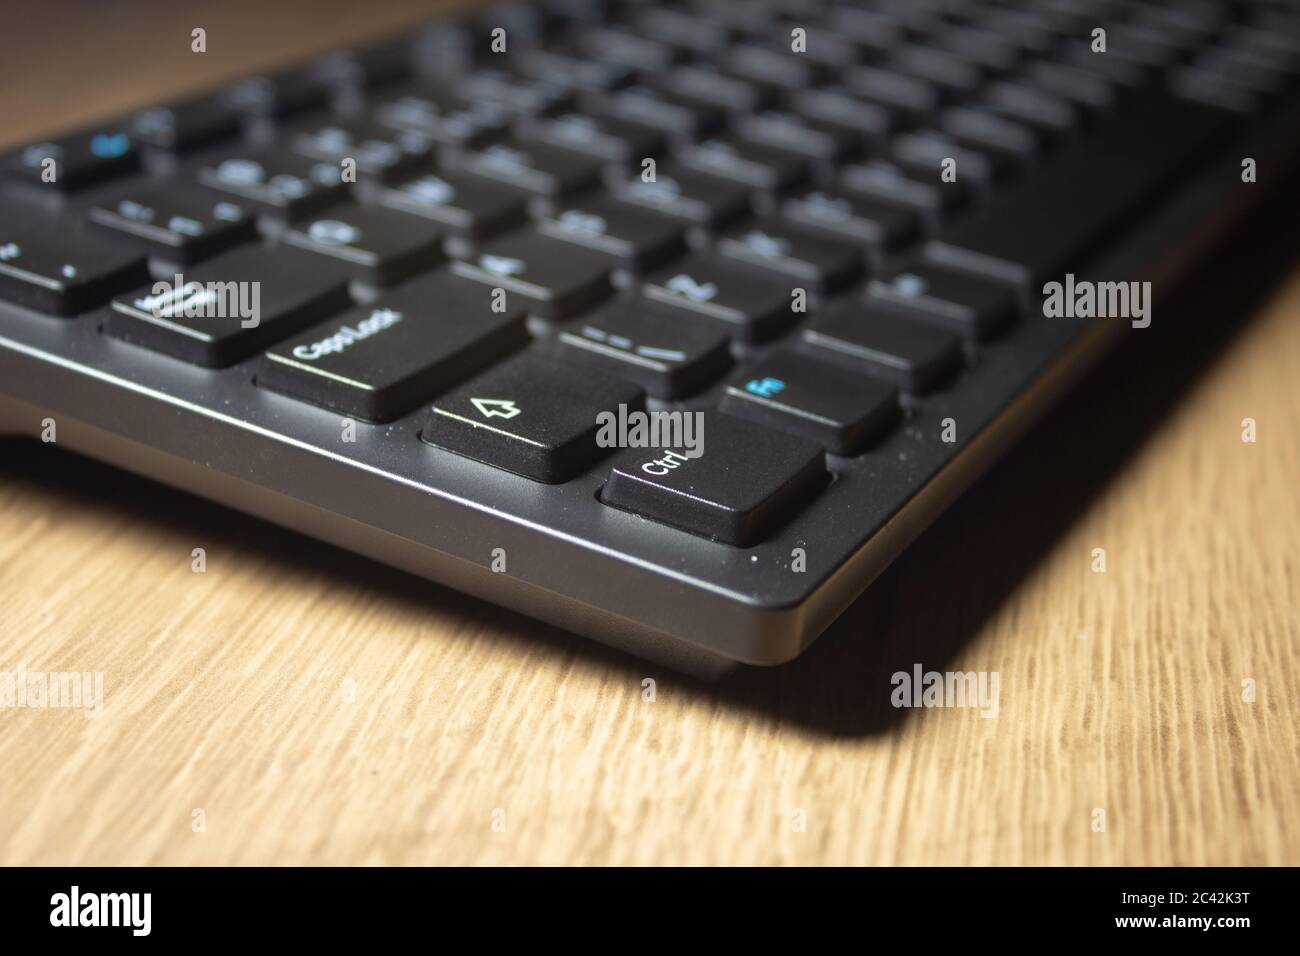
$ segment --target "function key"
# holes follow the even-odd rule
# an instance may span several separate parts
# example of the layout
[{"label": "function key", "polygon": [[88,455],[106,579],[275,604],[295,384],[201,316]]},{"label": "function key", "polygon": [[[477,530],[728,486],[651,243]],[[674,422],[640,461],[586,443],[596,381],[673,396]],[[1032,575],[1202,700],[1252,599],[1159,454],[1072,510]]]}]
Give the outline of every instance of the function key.
[{"label": "function key", "polygon": [[146,252],[164,259],[187,263],[212,255],[230,246],[254,237],[256,233],[254,216],[240,205],[202,188],[178,181],[166,181],[156,186],[144,185],[118,194],[115,198],[103,200],[89,209],[87,215],[90,221],[127,237]]},{"label": "function key", "polygon": [[147,281],[149,276],[144,256],[132,249],[126,249],[106,238],[85,234],[74,226],[48,222],[25,226],[16,221],[18,216],[7,215],[0,223],[0,299],[45,313],[62,316],[75,315],[102,304],[116,293]]},{"label": "function key", "polygon": [[597,441],[603,412],[614,416],[645,410],[644,394],[637,386],[535,354],[525,353],[491,369],[434,402],[421,435],[424,442],[542,483],[560,483],[577,476],[605,453]]},{"label": "function key", "polygon": [[82,132],[34,144],[18,149],[6,158],[5,167],[8,174],[15,179],[37,185],[47,186],[62,192],[70,192],[116,177],[132,173],[140,169],[140,158],[134,139],[124,128],[112,127],[89,132]]},{"label": "function key", "polygon": [[314,161],[278,150],[265,149],[227,154],[207,160],[196,172],[199,183],[252,203],[261,211],[281,216],[294,216],[327,204],[339,196],[342,190],[342,174],[339,164],[322,161]]},{"label": "function key", "polygon": [[281,240],[287,244],[329,258],[351,277],[363,282],[380,285],[393,283],[414,273],[437,265],[443,258],[441,250],[443,231],[426,220],[383,208],[340,204],[314,216],[296,222],[287,228]]},{"label": "function key", "polygon": [[205,263],[195,276],[183,276],[181,283],[160,283],[114,299],[103,329],[106,333],[194,364],[212,368],[230,365],[281,339],[351,305],[345,276],[323,265],[317,258],[295,250],[246,246]]},{"label": "function key", "polygon": [[836,455],[857,455],[891,428],[901,416],[896,387],[791,351],[777,352],[739,372],[727,386],[720,406],[723,411],[814,440]]},{"label": "function key", "polygon": [[583,321],[563,330],[556,339],[561,357],[635,382],[656,399],[675,399],[699,390],[730,367],[729,340],[723,331],[703,323],[682,322],[673,315],[646,302],[633,300],[615,302],[585,317]]},{"label": "function key", "polygon": [[478,287],[443,271],[413,280],[366,306],[355,308],[269,349],[257,379],[259,385],[368,421],[390,421],[528,342],[523,311],[494,312]]},{"label": "function key", "polygon": [[824,449],[812,440],[769,429],[720,412],[703,413],[703,428],[695,447],[629,449],[614,462],[600,497],[604,503],[689,532],[740,547],[756,545],[784,523],[821,489],[826,479]]}]

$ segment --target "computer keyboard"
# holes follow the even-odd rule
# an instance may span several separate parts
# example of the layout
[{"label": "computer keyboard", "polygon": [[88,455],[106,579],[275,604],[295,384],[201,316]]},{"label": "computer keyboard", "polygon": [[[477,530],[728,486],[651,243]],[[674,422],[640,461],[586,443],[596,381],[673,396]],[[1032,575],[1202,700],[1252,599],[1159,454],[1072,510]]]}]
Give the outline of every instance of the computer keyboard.
[{"label": "computer keyboard", "polygon": [[[1157,293],[1293,172],[1300,17],[1280,3],[993,0],[688,0],[650,3],[561,0],[486,9],[15,148],[0,160],[0,431],[36,435],[658,661],[704,673],[795,658],[1012,439],[1140,320],[1044,314],[1046,282],[1155,282]],[[677,426],[647,443],[637,429],[649,420]]]}]

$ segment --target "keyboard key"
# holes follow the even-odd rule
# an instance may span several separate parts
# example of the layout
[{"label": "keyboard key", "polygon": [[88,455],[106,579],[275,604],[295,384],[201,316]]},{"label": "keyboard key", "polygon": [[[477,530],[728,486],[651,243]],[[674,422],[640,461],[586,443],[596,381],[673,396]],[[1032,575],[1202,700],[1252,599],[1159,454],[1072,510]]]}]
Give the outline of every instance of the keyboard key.
[{"label": "keyboard key", "polygon": [[895,53],[886,68],[933,85],[938,88],[948,97],[963,96],[973,91],[981,81],[981,71],[971,63],[952,53],[928,47],[906,45]]},{"label": "keyboard key", "polygon": [[934,85],[918,78],[873,67],[863,67],[845,72],[843,79],[847,89],[855,95],[891,111],[901,112],[914,121],[922,121],[934,114],[940,105],[940,94]]},{"label": "keyboard key", "polygon": [[835,455],[856,455],[894,426],[901,415],[896,387],[794,352],[784,351],[773,354],[738,373],[727,386],[720,407],[723,411],[817,441]]},{"label": "keyboard key", "polygon": [[687,12],[659,6],[651,6],[641,10],[637,10],[632,19],[639,33],[659,42],[705,56],[714,54],[726,48],[731,39],[730,32],[722,25],[702,17],[693,15]]},{"label": "keyboard key", "polygon": [[919,233],[918,215],[905,207],[867,198],[836,194],[814,189],[794,194],[782,203],[781,210],[784,217],[802,228],[854,243],[871,247],[872,252],[879,255],[897,248],[912,240]]},{"label": "keyboard key", "polygon": [[770,87],[721,72],[714,68],[698,65],[686,65],[646,81],[650,84],[688,103],[697,104],[706,110],[719,109],[743,115],[761,109],[773,99],[774,94]]},{"label": "keyboard key", "polygon": [[866,300],[869,311],[890,312],[906,318],[914,318],[979,341],[991,339],[1003,332],[1015,321],[1017,310],[1015,296],[1004,285],[941,269],[915,266],[886,280],[873,280],[867,285]]},{"label": "keyboard key", "polygon": [[702,323],[683,322],[672,314],[644,301],[617,301],[585,317],[582,322],[563,330],[557,338],[560,357],[633,381],[654,397],[667,400],[681,397],[699,390],[730,367],[729,339],[723,331]]},{"label": "keyboard key", "polygon": [[399,41],[382,43],[331,52],[314,63],[310,69],[316,79],[336,92],[360,94],[403,79],[410,74],[411,66],[406,55],[405,43]]},{"label": "keyboard key", "polygon": [[102,304],[116,293],[147,281],[149,276],[145,257],[133,249],[125,248],[105,237],[85,234],[74,226],[53,222],[44,222],[22,225],[15,214],[0,218],[0,299],[52,315],[67,316],[83,312]]},{"label": "keyboard key", "polygon": [[554,198],[596,184],[600,170],[599,162],[577,151],[550,146],[539,142],[521,143],[517,139],[484,146],[480,149],[468,149],[448,159],[455,167],[535,195]]},{"label": "keyboard key", "polygon": [[644,411],[644,393],[634,385],[530,353],[525,353],[491,369],[434,402],[421,436],[425,442],[543,483],[562,483],[583,472],[606,452],[596,444],[601,412]]},{"label": "keyboard key", "polygon": [[819,355],[866,368],[874,376],[913,392],[926,392],[936,387],[953,374],[961,364],[960,339],[946,332],[890,313],[872,312],[860,306],[848,305],[819,320],[803,332],[803,341]]},{"label": "keyboard key", "polygon": [[210,256],[240,242],[256,237],[255,217],[240,205],[197,186],[174,180],[151,186],[145,184],[119,194],[117,198],[104,200],[89,209],[87,215],[90,221],[111,230],[119,237],[127,237],[146,253],[172,261],[188,263]]},{"label": "keyboard key", "polygon": [[[841,159],[850,152],[865,146],[874,149],[884,148],[897,125],[897,114],[881,105],[852,96],[840,89],[820,88],[800,91],[790,96],[790,110],[801,119],[808,132],[803,147],[787,146],[783,148],[802,148],[806,153],[816,149],[822,159]],[[769,141],[776,145],[772,131],[763,132],[763,119],[761,115],[749,120],[741,120],[739,129],[749,137]],[[799,135],[792,129],[784,132],[784,137],[793,140]]]},{"label": "keyboard key", "polygon": [[452,89],[468,101],[485,103],[519,116],[541,115],[569,108],[575,103],[575,92],[569,87],[550,78],[540,78],[520,74],[510,70],[494,69],[480,69],[454,78]]},{"label": "keyboard key", "polygon": [[870,160],[864,164],[847,166],[841,172],[840,187],[844,192],[888,204],[905,206],[920,213],[928,226],[934,226],[946,216],[964,206],[972,193],[963,181],[941,182],[937,169],[921,176],[896,164],[881,160]]},{"label": "keyboard key", "polygon": [[938,118],[938,127],[959,143],[975,149],[1004,154],[1013,162],[1023,162],[1032,159],[1041,145],[1032,130],[1023,125],[990,112],[969,107],[953,107],[943,111]]},{"label": "keyboard key", "polygon": [[616,179],[609,183],[610,190],[620,199],[684,221],[690,224],[711,228],[721,225],[742,215],[750,209],[749,189],[735,181],[670,166],[657,170],[654,181],[645,181],[640,173]]},{"label": "keyboard key", "polygon": [[609,505],[702,536],[740,547],[749,547],[765,539],[817,493],[826,480],[825,459],[821,446],[810,440],[769,429],[729,415],[705,412],[700,455],[691,458],[691,449],[637,448],[626,450],[612,466],[600,500]]},{"label": "keyboard key", "polygon": [[684,250],[684,226],[676,220],[600,195],[590,195],[584,198],[563,202],[537,221],[538,231],[552,238],[577,244],[607,257],[612,265],[637,270],[656,266]]},{"label": "keyboard key", "polygon": [[720,255],[783,274],[800,286],[818,292],[827,292],[841,288],[856,278],[862,271],[862,255],[856,248],[837,241],[806,234],[778,217],[737,229],[719,240],[717,250]]},{"label": "keyboard key", "polygon": [[1127,217],[1177,183],[1177,172],[1214,142],[1229,122],[1221,111],[1176,99],[1156,89],[1132,93],[1126,108],[1040,168],[1029,180],[1005,194],[995,206],[955,226],[927,244],[924,255],[935,263],[1009,282],[1032,292],[1053,276],[1058,277],[1082,264],[1081,259]]},{"label": "keyboard key", "polygon": [[684,146],[675,154],[682,164],[710,176],[732,180],[754,189],[775,192],[806,179],[809,174],[808,160],[796,153],[772,148],[752,143],[723,138],[712,138],[695,145]]},{"label": "keyboard key", "polygon": [[[741,42],[734,45],[721,57],[723,65],[729,72],[753,82],[786,90],[797,90],[812,87],[828,75],[829,71],[813,57],[795,53],[790,48],[788,31],[785,36],[778,39],[775,47]],[[808,43],[814,43],[816,38],[808,37]]]},{"label": "keyboard key", "polygon": [[584,111],[599,117],[607,117],[645,126],[683,141],[691,141],[720,126],[725,113],[719,106],[639,84],[634,86],[588,97],[583,101]]},{"label": "keyboard key", "polygon": [[114,299],[103,328],[106,333],[191,363],[207,367],[225,367],[352,305],[345,276],[315,257],[293,249],[246,246],[209,261],[180,285],[160,283]]},{"label": "keyboard key", "polygon": [[[922,181],[929,179],[942,190],[952,186],[974,183],[977,190],[988,188],[996,178],[1002,177],[1012,171],[1012,162],[1005,155],[985,150],[975,150],[960,144],[951,137],[935,129],[922,129],[901,134],[893,140],[889,158]],[[950,159],[954,162],[954,181],[945,181],[942,177]]]},{"label": "keyboard key", "polygon": [[352,278],[372,284],[390,284],[419,271],[431,268],[443,260],[441,249],[443,230],[423,219],[383,208],[345,204],[332,207],[316,215],[292,224],[283,235],[284,243],[330,258]]},{"label": "keyboard key", "polygon": [[636,70],[657,73],[665,70],[685,58],[686,52],[672,45],[647,36],[643,36],[632,30],[601,26],[587,29],[578,34],[574,40],[576,45],[588,58],[615,62]]},{"label": "keyboard key", "polygon": [[816,117],[783,110],[769,109],[737,120],[736,124],[741,144],[751,143],[788,153],[795,153],[814,163],[825,165],[835,163],[851,152],[859,148],[862,138],[857,130],[851,130],[821,120]]},{"label": "keyboard key", "polygon": [[112,178],[129,174],[139,169],[140,160],[135,141],[125,129],[116,126],[74,134],[24,147],[10,154],[5,161],[6,174],[14,179],[65,193],[81,189]]},{"label": "keyboard key", "polygon": [[1071,103],[1088,112],[1108,111],[1114,107],[1117,99],[1114,87],[1102,78],[1065,64],[1047,60],[1036,60],[1030,62],[1018,79],[1031,87]]},{"label": "keyboard key", "polygon": [[337,117],[300,125],[287,135],[293,152],[304,157],[337,165],[346,159],[353,159],[359,174],[387,177],[428,160],[431,156],[433,141],[428,134],[416,129],[393,130],[373,122],[362,120],[340,121]]},{"label": "keyboard key", "polygon": [[296,216],[328,204],[340,195],[342,184],[341,167],[336,163],[316,162],[281,151],[265,149],[250,151],[239,151],[209,160],[196,171],[198,181],[204,185],[253,204],[257,210],[283,217]]},{"label": "keyboard key", "polygon": [[277,73],[249,76],[238,80],[225,92],[224,100],[230,107],[251,118],[275,119],[326,104],[330,89],[307,67]]},{"label": "keyboard key", "polygon": [[163,150],[181,152],[237,135],[240,131],[239,115],[219,94],[207,94],[166,105],[145,109],[133,115],[129,122],[129,130],[138,142]]},{"label": "keyboard key", "polygon": [[622,87],[635,79],[635,70],[625,64],[582,58],[567,53],[533,48],[519,51],[514,56],[515,66],[522,74],[535,79],[549,79],[577,91],[601,91]]},{"label": "keyboard key", "polygon": [[465,173],[438,172],[418,175],[391,185],[380,185],[366,194],[365,198],[386,207],[419,216],[440,224],[453,234],[473,238],[480,238],[523,221],[525,217],[527,194],[520,190],[512,190],[493,181]]},{"label": "keyboard key", "polygon": [[1032,126],[1041,133],[1055,135],[1068,133],[1076,128],[1079,121],[1077,108],[1066,100],[1017,82],[1001,81],[985,86],[979,105],[997,115]]},{"label": "keyboard key", "polygon": [[733,336],[747,342],[756,342],[775,334],[797,321],[802,315],[794,311],[795,301],[792,284],[740,266],[733,266],[717,260],[700,258],[687,261],[646,282],[642,287],[642,294],[651,299],[691,314],[724,323]]},{"label": "keyboard key", "polygon": [[604,161],[638,167],[642,158],[658,155],[665,147],[665,137],[657,130],[607,117],[601,118],[575,113],[565,113],[554,117],[531,118],[520,123],[519,135],[522,142],[537,141],[572,150],[576,150]]},{"label": "keyboard key", "polygon": [[534,314],[550,320],[562,320],[584,309],[610,294],[609,267],[601,257],[548,238],[535,232],[523,232],[487,244],[483,251],[467,260],[454,263],[452,269],[457,274],[490,287],[504,289],[510,308],[518,303]]},{"label": "keyboard key", "polygon": [[522,311],[494,313],[480,288],[444,271],[415,279],[366,306],[355,308],[271,348],[265,355],[257,384],[368,421],[382,422],[394,419],[529,342]]},{"label": "keyboard key", "polygon": [[421,83],[405,87],[391,95],[378,97],[371,101],[370,112],[379,124],[399,129],[410,129],[424,134],[437,143],[447,145],[477,145],[504,133],[510,127],[511,115],[499,106],[484,102],[471,102],[442,87]]}]

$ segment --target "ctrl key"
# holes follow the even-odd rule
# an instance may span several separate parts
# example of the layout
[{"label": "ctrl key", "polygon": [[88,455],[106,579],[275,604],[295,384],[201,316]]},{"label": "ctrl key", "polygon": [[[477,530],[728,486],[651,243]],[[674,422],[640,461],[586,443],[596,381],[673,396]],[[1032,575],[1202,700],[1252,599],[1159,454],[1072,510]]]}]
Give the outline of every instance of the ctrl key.
[{"label": "ctrl key", "polygon": [[826,480],[824,451],[819,444],[716,412],[704,412],[702,432],[697,430],[693,449],[638,448],[627,451],[614,463],[600,498],[604,503],[700,535],[741,547],[752,546],[767,537],[818,492]]}]

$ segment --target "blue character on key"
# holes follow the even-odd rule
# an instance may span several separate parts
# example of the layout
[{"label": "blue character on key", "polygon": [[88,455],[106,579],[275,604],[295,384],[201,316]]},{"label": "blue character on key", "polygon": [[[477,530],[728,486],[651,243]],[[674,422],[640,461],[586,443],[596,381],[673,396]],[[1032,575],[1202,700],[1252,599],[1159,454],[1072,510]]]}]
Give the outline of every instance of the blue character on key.
[{"label": "blue character on key", "polygon": [[107,159],[115,158],[125,155],[130,145],[128,136],[123,133],[110,134],[99,133],[92,137],[89,150],[97,157]]},{"label": "blue character on key", "polygon": [[785,390],[787,384],[782,380],[771,377],[766,377],[762,379],[755,379],[748,382],[745,387],[746,391],[764,398],[769,398]]}]

